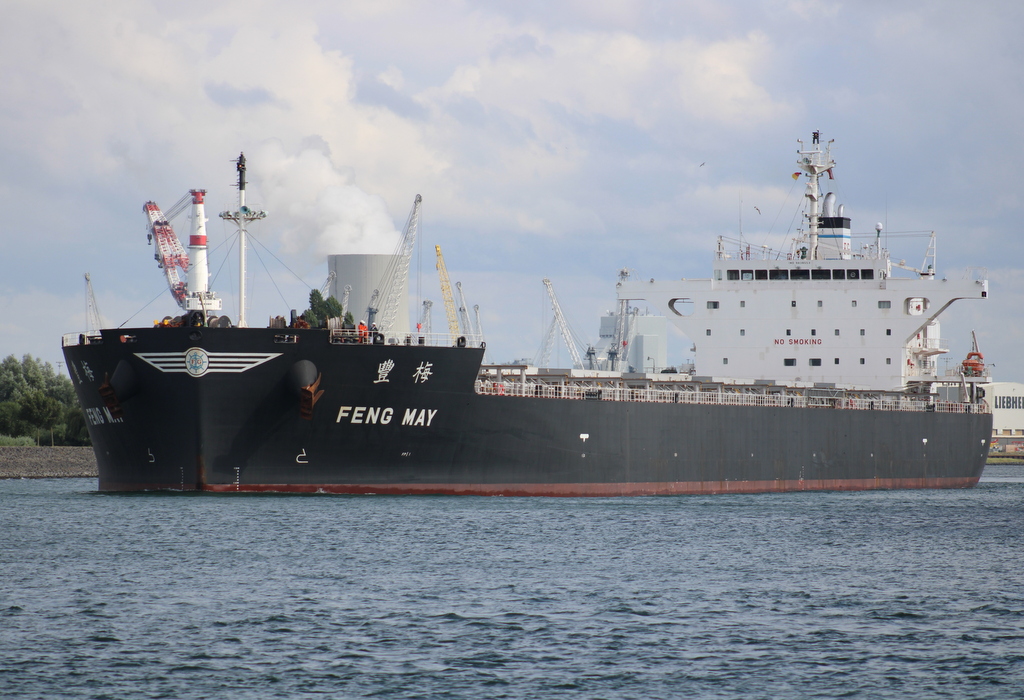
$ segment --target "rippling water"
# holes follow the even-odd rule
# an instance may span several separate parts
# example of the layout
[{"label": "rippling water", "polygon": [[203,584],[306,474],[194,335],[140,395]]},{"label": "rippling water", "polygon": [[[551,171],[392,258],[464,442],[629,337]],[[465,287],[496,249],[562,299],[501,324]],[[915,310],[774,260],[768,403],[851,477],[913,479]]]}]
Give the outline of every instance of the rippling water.
[{"label": "rippling water", "polygon": [[990,467],[982,484],[973,490],[583,499],[138,494],[103,495],[90,480],[0,481],[0,696],[8,698],[267,698],[271,697],[590,698],[1003,698],[1024,696],[1024,588],[1021,571],[1024,512],[1024,467]]}]

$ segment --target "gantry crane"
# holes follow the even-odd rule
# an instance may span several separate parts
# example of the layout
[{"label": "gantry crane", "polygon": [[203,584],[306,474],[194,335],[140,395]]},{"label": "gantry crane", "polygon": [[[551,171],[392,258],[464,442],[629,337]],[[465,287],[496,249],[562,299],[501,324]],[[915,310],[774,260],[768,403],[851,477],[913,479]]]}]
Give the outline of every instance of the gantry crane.
[{"label": "gantry crane", "polygon": [[446,268],[440,245],[435,246],[437,261],[437,267],[443,299],[444,301],[449,333],[453,339],[459,336],[459,324],[449,278]]}]

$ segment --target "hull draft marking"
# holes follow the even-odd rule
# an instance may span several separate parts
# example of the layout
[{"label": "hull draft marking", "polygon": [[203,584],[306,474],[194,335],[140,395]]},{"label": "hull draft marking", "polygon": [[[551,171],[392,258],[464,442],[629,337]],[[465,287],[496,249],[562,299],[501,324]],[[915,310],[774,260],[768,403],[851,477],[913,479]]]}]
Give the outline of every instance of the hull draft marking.
[{"label": "hull draft marking", "polygon": [[246,353],[208,352],[199,348],[191,348],[182,352],[135,353],[136,356],[162,372],[169,373],[187,373],[192,376],[199,377],[209,373],[240,373],[278,357],[282,353]]}]

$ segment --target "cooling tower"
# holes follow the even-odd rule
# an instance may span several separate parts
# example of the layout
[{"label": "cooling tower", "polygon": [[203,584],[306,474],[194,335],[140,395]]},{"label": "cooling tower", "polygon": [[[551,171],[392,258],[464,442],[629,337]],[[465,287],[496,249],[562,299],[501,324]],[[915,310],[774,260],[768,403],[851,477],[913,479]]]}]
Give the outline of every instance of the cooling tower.
[{"label": "cooling tower", "polygon": [[[375,303],[377,310],[377,320],[381,317],[388,290],[382,287],[386,274],[394,256],[389,254],[342,254],[328,256],[328,270],[336,273],[330,287],[329,294],[342,302],[346,285],[351,285],[351,290],[346,311],[351,311],[356,322],[363,320],[370,321],[368,308],[375,289],[379,289],[380,293]],[[408,295],[408,280],[405,280],[394,325],[388,336],[402,337],[410,331]]]}]

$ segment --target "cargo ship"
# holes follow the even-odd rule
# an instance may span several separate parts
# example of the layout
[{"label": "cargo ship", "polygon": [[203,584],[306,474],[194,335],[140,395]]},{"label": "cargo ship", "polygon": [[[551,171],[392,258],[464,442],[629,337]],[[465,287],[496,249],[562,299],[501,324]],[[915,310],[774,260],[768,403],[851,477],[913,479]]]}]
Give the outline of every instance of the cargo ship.
[{"label": "cargo ship", "polygon": [[[949,348],[939,334],[938,316],[956,300],[987,298],[989,284],[980,270],[957,280],[937,276],[933,233],[921,269],[890,259],[879,225],[873,235],[855,234],[834,194],[821,192],[822,177],[833,177],[832,145],[815,132],[810,143],[799,142],[796,178],[806,178],[803,221],[786,252],[719,238],[709,279],[642,280],[623,272],[616,287],[620,311],[604,355],[561,370],[518,364],[485,364],[483,340],[450,324],[449,333],[393,332],[397,296],[388,289],[379,327],[352,329],[336,318],[309,328],[302,317],[274,318],[265,329],[247,326],[243,287],[238,320],[220,314],[221,301],[208,287],[203,190],[191,190],[192,232],[186,253],[155,203],[145,205],[150,229],[180,314],[143,328],[94,330],[64,336],[63,351],[93,440],[102,491],[318,492],[352,494],[454,494],[520,496],[618,496],[912,488],[963,488],[977,484],[985,464],[993,418],[974,372],[942,375],[935,359]],[[638,300],[661,312],[693,341],[696,360],[690,367],[641,372],[627,362],[630,305]],[[238,207],[220,215],[239,227],[240,265],[244,270],[246,225],[267,215],[245,205],[245,156],[238,158]],[[398,274],[408,271],[408,250],[396,252]]]}]

